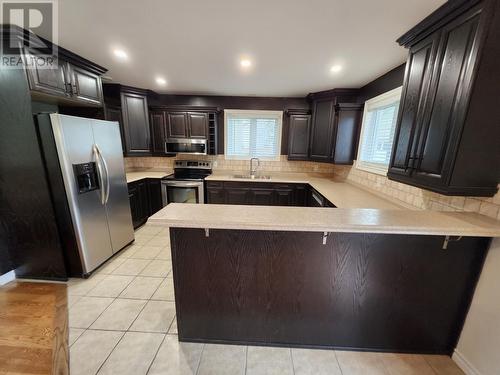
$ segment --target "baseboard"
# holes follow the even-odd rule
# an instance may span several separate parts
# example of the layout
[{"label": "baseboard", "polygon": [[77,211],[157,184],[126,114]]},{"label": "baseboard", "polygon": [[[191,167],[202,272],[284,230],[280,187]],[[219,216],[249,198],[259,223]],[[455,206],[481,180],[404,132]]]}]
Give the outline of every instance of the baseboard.
[{"label": "baseboard", "polygon": [[14,270],[11,271],[6,273],[2,275],[0,275],[0,286],[5,285],[5,284],[14,280],[16,279]]},{"label": "baseboard", "polygon": [[476,369],[456,348],[452,356],[453,361],[459,366],[466,375],[482,375],[481,372]]}]

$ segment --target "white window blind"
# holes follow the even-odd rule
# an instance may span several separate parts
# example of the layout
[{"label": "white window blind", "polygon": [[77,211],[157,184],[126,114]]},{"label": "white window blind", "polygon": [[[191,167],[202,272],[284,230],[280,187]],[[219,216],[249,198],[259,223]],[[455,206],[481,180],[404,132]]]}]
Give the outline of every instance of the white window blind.
[{"label": "white window blind", "polygon": [[367,101],[365,103],[359,149],[358,150],[357,167],[372,172],[385,174],[390,160],[394,135],[398,112],[401,93],[401,88],[397,88]]},{"label": "white window blind", "polygon": [[246,160],[255,157],[265,160],[279,160],[281,145],[282,111],[253,111],[225,110],[225,159],[231,159]]}]

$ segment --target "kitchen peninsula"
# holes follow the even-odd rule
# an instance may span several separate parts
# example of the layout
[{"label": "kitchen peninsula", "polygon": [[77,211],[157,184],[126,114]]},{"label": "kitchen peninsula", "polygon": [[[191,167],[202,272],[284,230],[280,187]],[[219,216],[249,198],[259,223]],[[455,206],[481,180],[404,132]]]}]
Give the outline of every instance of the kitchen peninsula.
[{"label": "kitchen peninsula", "polygon": [[[234,343],[315,347],[350,348],[368,350],[449,354],[455,348],[491,238],[500,236],[500,228],[497,221],[472,213],[416,211],[387,207],[360,209],[359,199],[347,199],[347,192],[361,190],[349,184],[323,181],[329,190],[328,197],[337,208],[275,207],[262,206],[170,204],[151,217],[148,223],[170,227],[174,281],[179,337],[180,341]],[[373,197],[367,196],[362,204],[368,208]]]}]

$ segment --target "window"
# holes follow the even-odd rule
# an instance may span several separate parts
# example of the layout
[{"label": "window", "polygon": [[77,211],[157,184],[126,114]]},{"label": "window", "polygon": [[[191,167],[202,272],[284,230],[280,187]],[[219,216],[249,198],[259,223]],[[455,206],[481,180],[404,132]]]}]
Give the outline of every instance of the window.
[{"label": "window", "polygon": [[400,87],[368,100],[365,103],[358,154],[356,165],[357,168],[380,174],[386,174],[391,154],[398,111],[402,88]]},{"label": "window", "polygon": [[225,159],[248,160],[255,157],[265,160],[279,160],[281,147],[282,118],[283,114],[282,111],[256,111],[234,110],[225,110]]}]

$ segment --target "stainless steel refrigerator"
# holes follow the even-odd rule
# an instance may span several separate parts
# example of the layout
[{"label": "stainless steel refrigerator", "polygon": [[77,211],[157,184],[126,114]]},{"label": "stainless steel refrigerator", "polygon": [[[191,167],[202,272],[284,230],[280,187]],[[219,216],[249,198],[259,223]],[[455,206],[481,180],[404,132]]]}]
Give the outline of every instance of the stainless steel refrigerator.
[{"label": "stainless steel refrigerator", "polygon": [[57,114],[37,114],[37,126],[56,215],[70,276],[87,275],[117,252],[133,241],[134,235],[124,165],[119,123]]}]

